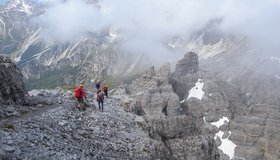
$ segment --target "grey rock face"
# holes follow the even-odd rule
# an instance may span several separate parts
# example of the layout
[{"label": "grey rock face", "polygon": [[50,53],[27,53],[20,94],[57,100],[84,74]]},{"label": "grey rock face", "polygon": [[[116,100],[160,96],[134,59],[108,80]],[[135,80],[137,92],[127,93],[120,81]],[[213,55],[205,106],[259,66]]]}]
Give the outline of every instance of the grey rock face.
[{"label": "grey rock face", "polygon": [[179,60],[176,66],[175,70],[175,74],[178,76],[183,76],[187,74],[193,74],[197,72],[198,72],[199,68],[198,61],[198,55],[196,53],[192,52],[189,52],[185,54],[183,59]]},{"label": "grey rock face", "polygon": [[173,89],[176,94],[181,98],[179,99],[183,99],[187,98],[188,94],[188,92],[194,85],[197,82],[198,78],[197,71],[198,73],[199,67],[198,58],[197,54],[196,54],[192,52],[189,52],[185,54],[183,59],[179,60],[176,66],[176,68],[174,72],[171,76],[170,80],[170,84],[172,84]]},{"label": "grey rock face", "polygon": [[[279,139],[279,108],[276,100],[275,102],[276,89],[278,85],[272,81],[274,88],[269,91],[264,88],[265,83],[260,83],[259,80],[253,82],[254,86],[250,82],[250,77],[246,77],[241,81],[246,83],[238,83],[239,85],[216,79],[214,75],[207,77],[205,73],[202,77],[204,84],[203,90],[205,93],[202,100],[200,101],[196,99],[190,99],[186,101],[187,113],[190,113],[196,119],[201,121],[196,123],[199,127],[200,126],[206,123],[202,121],[204,115],[208,124],[217,121],[224,116],[229,118],[229,123],[226,123],[218,129],[212,128],[210,129],[212,133],[216,133],[220,130],[225,132],[224,138],[228,133],[229,130],[233,134],[228,138],[238,146],[235,149],[235,155],[234,159],[244,159],[253,160],[257,159],[259,160],[268,159],[270,160],[279,159],[279,149],[278,145]],[[239,88],[250,88],[254,90],[250,93],[248,89],[245,93]],[[221,159],[229,159],[229,157],[221,154]],[[262,94],[268,94],[266,99],[264,101]],[[262,91],[258,91],[261,87]],[[201,130],[204,132],[208,130]]]},{"label": "grey rock face", "polygon": [[170,71],[170,65],[166,65],[158,71],[157,73],[153,67],[143,75],[143,78],[135,81],[130,85],[128,87],[129,93],[134,94],[136,94],[136,99],[138,99],[140,104],[139,104],[147,116],[148,115],[152,115],[159,118],[161,117],[172,116],[177,115],[177,111],[179,107],[179,98],[172,90],[172,86],[168,83],[168,79],[167,75],[169,75]]},{"label": "grey rock face", "polygon": [[205,77],[205,79],[216,79],[216,82],[211,82],[209,81],[205,83],[204,91],[206,91],[203,101],[203,106],[205,106],[206,119],[210,121],[218,121],[217,117],[227,116],[231,118],[228,127],[232,132],[230,139],[237,145],[235,152],[237,159],[256,160],[268,159],[270,160],[279,159],[280,151],[278,146],[279,138],[279,117],[280,113],[279,106],[280,87],[279,78],[279,61],[268,55],[270,54],[261,55],[254,52],[247,52],[241,47],[231,52],[229,52],[222,57],[217,57],[207,62],[200,61],[203,68],[207,68],[210,72],[215,73],[215,76],[209,77]]},{"label": "grey rock face", "polygon": [[[148,124],[147,129],[151,137],[161,143],[161,145],[156,147],[157,153],[156,158],[161,159],[214,159],[219,159],[219,153],[212,135],[202,131],[203,122],[202,116],[200,119],[192,114],[202,115],[203,110],[200,108],[198,113],[192,112],[192,110],[188,111],[187,106],[180,105],[180,98],[188,95],[188,91],[194,84],[197,80],[196,75],[198,71],[198,56],[194,53],[187,53],[183,59],[179,61],[173,74],[171,72],[171,68],[169,64],[164,64],[157,72],[152,66],[143,76],[143,77],[132,82],[127,88],[129,94],[125,96],[132,97],[132,101],[128,104],[131,108],[127,110],[143,116],[146,120]],[[181,97],[178,96],[177,92],[180,93]],[[172,83],[176,81],[181,83]],[[173,91],[177,88],[176,92]],[[125,101],[122,98],[121,101]]]},{"label": "grey rock face", "polygon": [[20,72],[9,58],[2,56],[0,56],[0,104],[24,104],[27,102],[25,97],[27,92],[26,92],[24,87],[23,78]]}]

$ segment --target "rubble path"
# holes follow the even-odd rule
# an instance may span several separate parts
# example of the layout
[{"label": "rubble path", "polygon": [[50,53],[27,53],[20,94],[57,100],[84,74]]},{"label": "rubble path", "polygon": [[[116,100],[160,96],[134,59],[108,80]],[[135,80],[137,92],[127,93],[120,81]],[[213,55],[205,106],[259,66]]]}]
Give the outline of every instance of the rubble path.
[{"label": "rubble path", "polygon": [[26,115],[20,118],[16,118],[10,126],[5,128],[0,128],[0,159],[74,159],[153,159],[154,147],[157,142],[149,137],[147,131],[143,131],[144,120],[139,124],[139,117],[133,114],[123,111],[118,104],[117,99],[113,97],[105,100],[104,113],[92,106],[85,111],[80,111],[74,108],[74,101],[69,97],[59,104],[55,104],[47,108]]},{"label": "rubble path", "polygon": [[[30,107],[27,112],[23,114],[19,114],[14,116],[10,116],[7,118],[1,119],[0,122],[0,128],[4,128],[7,124],[12,124],[17,121],[24,120],[25,120],[31,117],[40,116],[44,113],[47,112],[47,111],[58,107],[58,105],[56,104],[52,105],[48,105],[37,107]],[[16,112],[18,111],[13,111]]]}]

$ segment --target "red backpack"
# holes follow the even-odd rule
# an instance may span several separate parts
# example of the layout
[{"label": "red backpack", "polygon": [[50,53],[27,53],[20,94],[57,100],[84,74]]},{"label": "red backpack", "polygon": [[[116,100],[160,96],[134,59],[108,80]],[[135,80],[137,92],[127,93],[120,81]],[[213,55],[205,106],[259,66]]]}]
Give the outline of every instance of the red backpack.
[{"label": "red backpack", "polygon": [[75,90],[75,97],[78,98],[82,97],[82,93],[80,89],[81,88],[76,87]]}]

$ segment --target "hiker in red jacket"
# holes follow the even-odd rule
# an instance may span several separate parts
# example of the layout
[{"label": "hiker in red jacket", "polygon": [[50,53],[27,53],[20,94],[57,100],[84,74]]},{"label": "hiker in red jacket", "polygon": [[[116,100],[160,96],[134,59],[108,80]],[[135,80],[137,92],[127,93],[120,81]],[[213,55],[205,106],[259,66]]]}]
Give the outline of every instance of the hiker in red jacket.
[{"label": "hiker in red jacket", "polygon": [[84,110],[86,109],[86,105],[83,98],[87,98],[85,94],[85,92],[83,88],[83,86],[81,83],[80,86],[76,88],[75,89],[75,96],[78,102],[78,107],[76,107],[80,110]]}]

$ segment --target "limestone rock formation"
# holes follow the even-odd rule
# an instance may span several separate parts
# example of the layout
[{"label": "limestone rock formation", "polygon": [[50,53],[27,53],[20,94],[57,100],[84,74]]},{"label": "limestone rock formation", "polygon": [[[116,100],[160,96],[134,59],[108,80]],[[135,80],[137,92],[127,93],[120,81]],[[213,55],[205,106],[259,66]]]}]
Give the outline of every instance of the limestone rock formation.
[{"label": "limestone rock formation", "polygon": [[191,89],[197,81],[198,80],[198,76],[197,74],[199,70],[199,65],[198,58],[197,54],[196,54],[192,52],[189,52],[184,55],[186,56],[180,60],[179,60],[176,66],[175,70],[170,79],[170,84],[171,82],[174,92],[181,98],[179,99],[183,99],[187,98],[188,94],[188,92],[187,91]]},{"label": "limestone rock formation", "polygon": [[[203,128],[201,116],[201,120],[197,120],[191,113],[186,111],[188,107],[180,103],[181,99],[188,95],[188,90],[194,85],[197,80],[198,64],[198,56],[194,53],[191,52],[186,54],[184,58],[180,60],[176,66],[174,73],[171,73],[171,68],[170,64],[164,64],[157,72],[153,66],[144,74],[142,78],[135,80],[132,84],[127,86],[128,96],[132,97],[136,100],[130,103],[130,111],[131,111],[139,115],[143,115],[148,123],[148,127],[149,135],[161,143],[161,145],[156,147],[158,151],[158,158],[163,159],[203,159],[212,160],[219,159],[220,155],[213,137],[213,134],[207,134],[206,132],[202,132],[202,128],[207,131],[207,128]],[[200,113],[204,112],[201,108]]]},{"label": "limestone rock formation", "polygon": [[20,72],[16,67],[14,63],[8,58],[3,56],[0,56],[0,104],[24,104],[27,102],[25,97],[27,92],[26,92],[24,87],[23,78]]},{"label": "limestone rock formation", "polygon": [[196,53],[192,52],[187,52],[189,53],[185,54],[183,59],[179,60],[176,66],[175,70],[175,74],[178,76],[183,76],[187,74],[193,74],[197,72],[198,72],[199,69],[198,56]]}]

